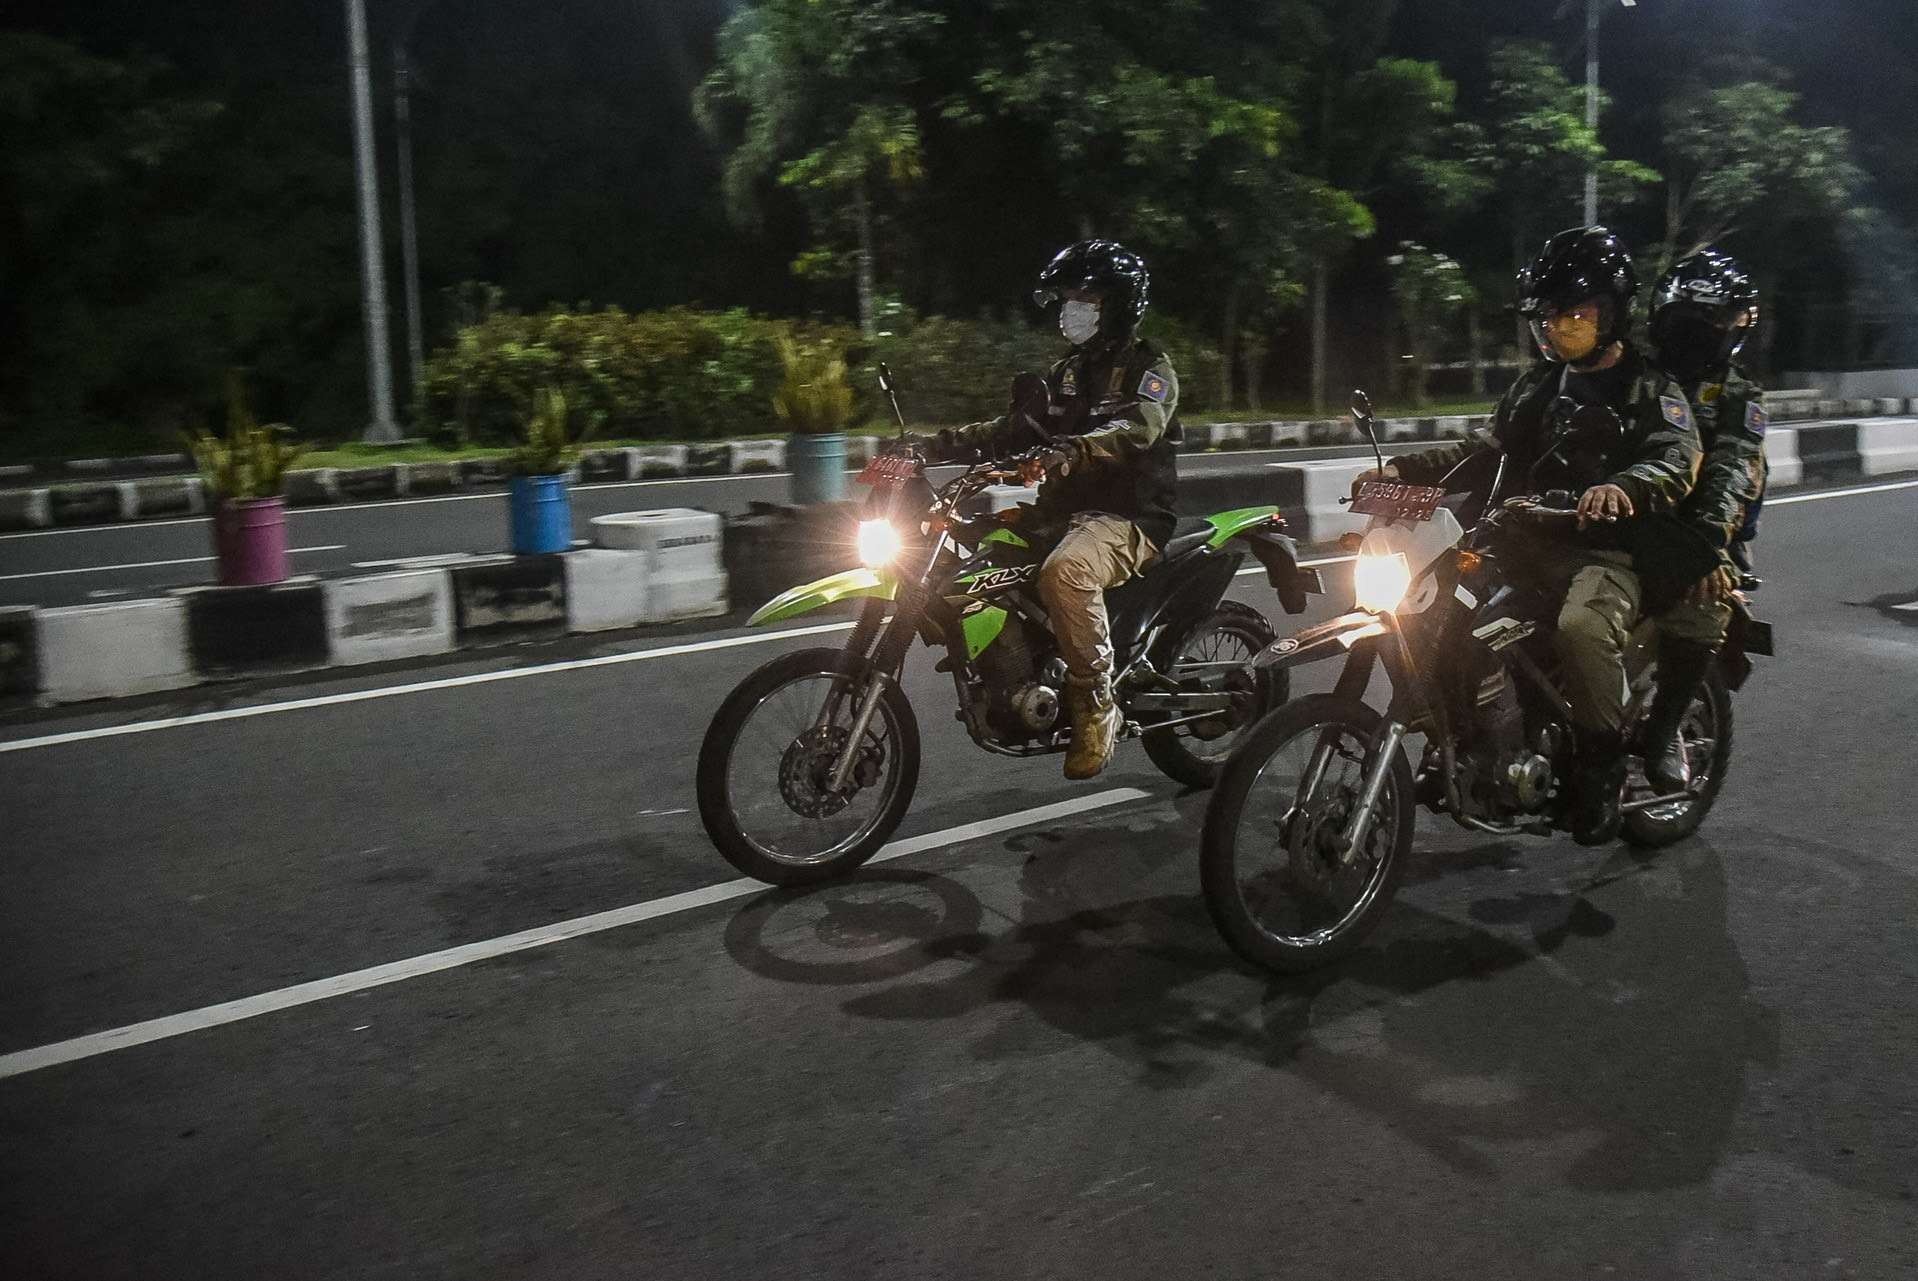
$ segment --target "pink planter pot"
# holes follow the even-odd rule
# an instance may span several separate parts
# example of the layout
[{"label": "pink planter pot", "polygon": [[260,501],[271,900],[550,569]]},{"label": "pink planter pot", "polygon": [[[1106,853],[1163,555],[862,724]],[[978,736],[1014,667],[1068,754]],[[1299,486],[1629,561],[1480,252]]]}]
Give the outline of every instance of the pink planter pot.
[{"label": "pink planter pot", "polygon": [[213,533],[219,584],[225,586],[249,586],[281,582],[289,576],[284,497],[222,502],[213,517]]}]

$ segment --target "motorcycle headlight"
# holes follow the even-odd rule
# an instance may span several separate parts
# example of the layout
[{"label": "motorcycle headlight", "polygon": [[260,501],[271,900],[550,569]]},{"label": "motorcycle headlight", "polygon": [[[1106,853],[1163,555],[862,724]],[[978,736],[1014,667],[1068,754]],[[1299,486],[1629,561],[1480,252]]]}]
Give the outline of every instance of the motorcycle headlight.
[{"label": "motorcycle headlight", "polygon": [[902,538],[890,522],[882,519],[861,521],[858,527],[856,543],[858,556],[862,564],[869,568],[878,569],[892,563],[902,550]]},{"label": "motorcycle headlight", "polygon": [[1411,574],[1405,554],[1397,552],[1383,553],[1361,553],[1354,566],[1355,602],[1359,608],[1376,613],[1389,612],[1401,603],[1411,583]]}]

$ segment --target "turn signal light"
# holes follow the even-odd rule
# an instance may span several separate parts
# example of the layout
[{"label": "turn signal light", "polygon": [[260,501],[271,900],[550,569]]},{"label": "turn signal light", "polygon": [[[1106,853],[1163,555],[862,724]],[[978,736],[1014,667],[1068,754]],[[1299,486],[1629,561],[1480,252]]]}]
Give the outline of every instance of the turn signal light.
[{"label": "turn signal light", "polygon": [[1456,563],[1458,571],[1462,574],[1470,574],[1475,572],[1481,567],[1483,557],[1478,553],[1463,550],[1456,553]]},{"label": "turn signal light", "polygon": [[1363,535],[1356,531],[1350,531],[1338,537],[1337,544],[1340,551],[1347,553],[1357,553],[1363,544]]}]

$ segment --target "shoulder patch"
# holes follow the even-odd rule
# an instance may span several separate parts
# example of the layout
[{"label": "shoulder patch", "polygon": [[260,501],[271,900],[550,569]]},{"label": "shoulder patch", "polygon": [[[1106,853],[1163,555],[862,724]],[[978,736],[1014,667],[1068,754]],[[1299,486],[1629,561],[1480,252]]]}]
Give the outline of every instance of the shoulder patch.
[{"label": "shoulder patch", "polygon": [[1688,403],[1682,396],[1660,395],[1660,404],[1663,417],[1672,425],[1684,430],[1690,430],[1694,427],[1691,411]]},{"label": "shoulder patch", "polygon": [[1763,437],[1769,424],[1769,412],[1760,402],[1754,400],[1748,403],[1745,418],[1746,429],[1754,435]]},{"label": "shoulder patch", "polygon": [[1164,377],[1152,371],[1148,370],[1144,375],[1138,387],[1136,394],[1143,398],[1159,403],[1163,403],[1168,393],[1168,384]]}]

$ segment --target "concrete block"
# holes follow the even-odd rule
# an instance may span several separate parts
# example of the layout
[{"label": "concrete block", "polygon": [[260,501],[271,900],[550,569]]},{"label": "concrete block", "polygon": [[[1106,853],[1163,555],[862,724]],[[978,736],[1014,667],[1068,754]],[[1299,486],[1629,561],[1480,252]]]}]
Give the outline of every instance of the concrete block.
[{"label": "concrete block", "polygon": [[134,482],[135,498],[135,515],[140,518],[174,515],[197,515],[205,512],[204,483],[199,476],[148,479]]},{"label": "concrete block", "polygon": [[1844,402],[1836,399],[1825,399],[1817,402],[1816,407],[1817,416],[1822,419],[1829,419],[1839,417],[1846,412]]},{"label": "concrete block", "polygon": [[636,447],[631,451],[637,466],[636,478],[659,476],[678,476],[686,474],[688,461],[688,448],[682,445]]},{"label": "concrete block", "polygon": [[338,484],[336,468],[313,468],[287,471],[284,486],[289,506],[300,507],[332,504],[340,501],[341,492]]},{"label": "concrete block", "polygon": [[389,465],[335,470],[334,479],[340,498],[349,501],[363,501],[385,499],[403,496],[402,469],[399,465]]},{"label": "concrete block", "polygon": [[1798,456],[1805,481],[1846,481],[1858,478],[1863,474],[1859,445],[1859,424],[1848,422],[1822,422],[1796,427]]},{"label": "concrete block", "polygon": [[565,577],[560,555],[477,557],[448,565],[454,598],[454,620],[457,639],[545,635],[562,633],[566,623]]},{"label": "concrete block", "polygon": [[586,548],[563,554],[567,631],[577,633],[631,627],[645,621],[651,558],[647,552]]},{"label": "concrete block", "polygon": [[1863,473],[1868,476],[1907,471],[1918,471],[1918,420],[1865,422],[1859,425],[1859,448]]},{"label": "concrete block", "polygon": [[685,447],[685,473],[689,475],[728,475],[731,464],[731,442],[719,443],[690,445]]},{"label": "concrete block", "polygon": [[1276,421],[1269,424],[1270,430],[1269,444],[1274,447],[1305,447],[1308,437],[1308,423],[1293,421]]},{"label": "concrete block", "polygon": [[29,606],[0,606],[0,701],[32,699],[40,689],[36,618],[37,610]]},{"label": "concrete block", "polygon": [[1350,496],[1353,477],[1375,466],[1370,459],[1331,459],[1288,464],[1272,469],[1281,475],[1285,488],[1299,494],[1299,514],[1297,518],[1282,498],[1280,503],[1292,525],[1292,533],[1302,542],[1316,544],[1330,542],[1346,532],[1364,529],[1367,517],[1353,515],[1337,500]]},{"label": "concrete block", "polygon": [[119,484],[112,482],[89,484],[58,485],[51,488],[49,498],[52,523],[57,525],[89,524],[120,520],[123,502]]},{"label": "concrete block", "polygon": [[1880,416],[1895,416],[1903,413],[1904,401],[1898,398],[1881,397],[1874,400],[1876,414]]},{"label": "concrete block", "polygon": [[1764,441],[1764,452],[1768,468],[1768,487],[1783,488],[1799,485],[1803,479],[1803,466],[1798,453],[1796,429],[1773,426],[1767,431]]},{"label": "concrete block", "polygon": [[171,453],[136,456],[125,461],[144,470],[153,471],[165,471],[189,469],[194,465],[189,455],[181,453]]},{"label": "concrete block", "polygon": [[327,581],[323,585],[323,611],[330,663],[346,665],[413,658],[449,652],[454,646],[453,594],[450,577],[445,570],[422,569]]},{"label": "concrete block", "polygon": [[189,686],[197,681],[189,653],[186,603],[174,596],[37,610],[35,621],[42,693],[53,701],[62,702],[140,694]]},{"label": "concrete block", "polygon": [[1434,438],[1441,440],[1458,440],[1467,438],[1473,420],[1467,416],[1442,416],[1434,419],[1435,425]]},{"label": "concrete block", "polygon": [[459,464],[462,484],[467,487],[505,484],[508,479],[506,462],[501,457],[463,459]]},{"label": "concrete block", "polygon": [[0,530],[44,528],[51,524],[50,490],[45,488],[0,491]]},{"label": "concrete block", "polygon": [[580,455],[578,470],[583,480],[598,482],[621,481],[635,479],[634,450],[629,447],[586,450]]},{"label": "concrete block", "polygon": [[690,509],[662,509],[609,515],[593,519],[594,542],[603,548],[644,552],[649,557],[645,622],[662,622],[720,614],[726,611],[726,579],[722,557],[722,519],[718,514]]},{"label": "concrete block", "polygon": [[433,495],[452,492],[463,488],[463,474],[459,462],[424,462],[399,465],[397,469],[404,478],[404,491],[409,494]]},{"label": "concrete block", "polygon": [[321,583],[307,576],[268,586],[225,587],[205,586],[176,589],[171,596],[186,603],[189,646],[196,670],[202,674],[308,669],[326,664],[328,649]]},{"label": "concrete block", "polygon": [[727,442],[730,450],[729,467],[732,474],[755,472],[776,472],[785,470],[787,443],[782,440],[761,440]]},{"label": "concrete block", "polygon": [[1869,398],[1854,398],[1846,398],[1843,402],[1843,413],[1849,416],[1870,416],[1876,412],[1875,401]]},{"label": "concrete block", "polygon": [[1425,438],[1421,436],[1421,419],[1384,419],[1377,422],[1381,440],[1388,442],[1413,441]]},{"label": "concrete block", "polygon": [[1211,429],[1210,447],[1219,450],[1238,450],[1246,448],[1248,443],[1248,435],[1245,425],[1240,423],[1216,423],[1210,425]]},{"label": "concrete block", "polygon": [[14,464],[10,465],[0,465],[0,481],[10,482],[30,479],[35,473],[35,467],[30,464]]}]

